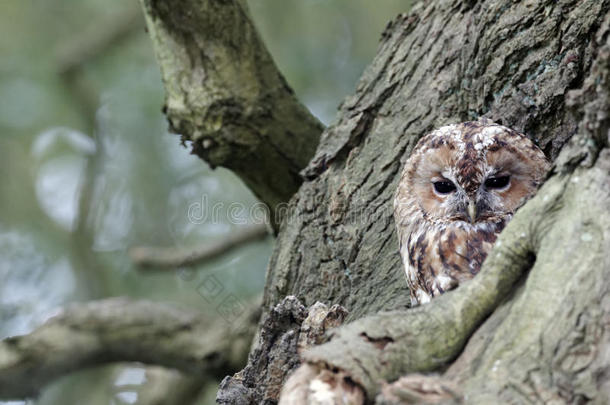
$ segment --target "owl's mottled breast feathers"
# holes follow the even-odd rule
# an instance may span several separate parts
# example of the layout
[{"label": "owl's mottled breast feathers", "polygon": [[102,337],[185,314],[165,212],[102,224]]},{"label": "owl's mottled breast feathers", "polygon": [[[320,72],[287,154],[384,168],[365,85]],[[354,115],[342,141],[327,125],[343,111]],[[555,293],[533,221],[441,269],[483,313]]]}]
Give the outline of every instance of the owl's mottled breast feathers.
[{"label": "owl's mottled breast feathers", "polygon": [[403,261],[414,304],[423,303],[473,277],[479,270],[498,234],[512,217],[514,211],[533,195],[546,174],[548,163],[542,151],[524,135],[503,126],[487,122],[468,122],[443,127],[421,138],[405,165],[394,201],[395,218]]}]

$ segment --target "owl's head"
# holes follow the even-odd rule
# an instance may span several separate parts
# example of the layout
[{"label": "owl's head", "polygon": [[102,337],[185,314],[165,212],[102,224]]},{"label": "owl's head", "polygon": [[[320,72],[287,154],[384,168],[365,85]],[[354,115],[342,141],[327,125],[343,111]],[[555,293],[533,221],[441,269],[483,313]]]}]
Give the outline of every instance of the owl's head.
[{"label": "owl's head", "polygon": [[510,215],[534,194],[549,168],[549,164],[542,151],[524,135],[503,126],[486,122],[468,122],[460,124],[445,126],[423,137],[415,147],[410,157],[402,180],[416,200],[426,219],[436,223],[444,223],[452,221],[462,221],[473,224],[503,219]]}]

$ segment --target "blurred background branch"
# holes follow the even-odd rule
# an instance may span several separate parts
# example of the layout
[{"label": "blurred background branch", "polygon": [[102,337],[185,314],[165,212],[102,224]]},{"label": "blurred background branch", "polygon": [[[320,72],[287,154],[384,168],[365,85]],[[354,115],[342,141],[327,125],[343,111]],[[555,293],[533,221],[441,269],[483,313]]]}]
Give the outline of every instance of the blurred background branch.
[{"label": "blurred background branch", "polygon": [[82,77],[82,72],[86,64],[93,62],[125,41],[129,40],[131,36],[144,30],[144,23],[140,9],[135,2],[129,2],[129,7],[106,18],[102,21],[94,21],[85,32],[60,45],[57,55],[57,71],[74,98],[78,101],[77,105],[81,110],[82,116],[92,121],[90,131],[94,130],[94,124],[95,113],[99,105],[99,97],[98,93],[89,82]]},{"label": "blurred background branch", "polygon": [[145,28],[140,7],[136,2],[128,2],[127,7],[119,11],[114,11],[113,15],[106,17],[101,21],[95,21],[80,35],[76,36],[69,41],[63,44],[58,54],[58,72],[62,75],[69,75],[81,69],[85,64],[94,60],[101,55],[119,45],[124,41],[128,39],[134,34],[141,32]]},{"label": "blurred background branch", "polygon": [[140,246],[131,248],[129,252],[131,259],[135,265],[139,266],[143,269],[157,269],[161,268],[170,269],[174,269],[179,267],[192,266],[215,258],[245,244],[262,239],[269,235],[267,226],[263,224],[257,225],[243,226],[236,229],[229,235],[196,248],[191,249],[164,247],[154,247]]},{"label": "blurred background branch", "polygon": [[96,114],[100,104],[100,96],[98,88],[85,74],[86,65],[95,61],[130,39],[134,35],[144,30],[144,22],[139,8],[135,2],[130,2],[130,6],[88,26],[85,32],[60,45],[57,55],[57,71],[66,89],[73,99],[73,104],[79,111],[86,126],[85,130],[95,144],[95,152],[86,157],[86,163],[80,183],[76,223],[72,238],[75,245],[76,259],[88,273],[81,284],[86,285],[89,297],[103,297],[106,293],[109,284],[105,279],[106,274],[94,256],[89,253],[94,240],[93,231],[88,220],[92,206],[92,200],[103,158],[103,144],[99,141],[104,135],[97,122]]},{"label": "blurred background branch", "polygon": [[30,334],[6,339],[0,343],[0,399],[18,399],[36,396],[47,383],[65,374],[96,365],[117,362],[141,362],[174,368],[201,378],[209,374],[218,377],[237,371],[245,362],[260,313],[258,303],[251,305],[239,324],[230,324],[222,320],[211,322],[199,314],[172,308],[151,302],[122,299],[108,299],[69,307]]}]

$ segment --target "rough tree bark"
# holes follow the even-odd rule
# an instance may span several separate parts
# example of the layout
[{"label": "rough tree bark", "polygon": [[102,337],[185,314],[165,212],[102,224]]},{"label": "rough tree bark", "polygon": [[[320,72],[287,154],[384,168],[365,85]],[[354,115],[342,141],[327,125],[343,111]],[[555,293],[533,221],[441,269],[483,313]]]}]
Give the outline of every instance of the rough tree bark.
[{"label": "rough tree bark", "polygon": [[204,1],[182,0],[170,2],[154,0],[141,0],[157,59],[161,68],[166,94],[164,109],[172,129],[193,144],[193,151],[212,166],[224,166],[237,173],[256,195],[274,211],[294,194],[301,183],[299,172],[307,163],[315,151],[323,126],[298,100],[277,69],[248,16],[238,1]]},{"label": "rough tree bark", "polygon": [[[566,105],[566,93],[587,83],[597,84],[606,76],[604,59],[609,1],[497,1],[467,2],[455,0],[420,3],[411,13],[399,17],[385,30],[377,57],[363,76],[355,95],[343,102],[338,123],[324,132],[317,152],[304,173],[307,179],[290,203],[291,213],[282,227],[266,278],[265,308],[276,303],[285,295],[294,294],[307,306],[318,300],[345,306],[352,320],[382,310],[405,308],[407,296],[399,262],[391,206],[399,170],[418,138],[434,127],[484,116],[530,135],[554,161],[568,140],[577,132],[580,145],[566,150],[556,172],[539,196],[525,207],[501,239],[508,247],[497,249],[476,282],[420,310],[365,318],[338,331],[332,341],[309,352],[304,359],[319,367],[343,371],[373,400],[379,391],[381,380],[394,380],[404,373],[418,371],[443,371],[460,353],[473,332],[512,290],[514,296],[480,328],[478,352],[454,365],[452,377],[461,380],[468,402],[493,403],[499,399],[577,402],[585,398],[603,402],[607,394],[600,378],[607,372],[604,359],[593,360],[595,353],[605,353],[605,312],[598,303],[607,289],[603,273],[610,266],[603,252],[608,248],[608,196],[600,190],[608,186],[606,154],[598,155],[607,143],[604,103],[595,120],[581,121],[587,99],[575,104],[576,114]],[[530,255],[539,257],[526,283],[515,287],[518,276],[528,269]],[[589,169],[573,169],[579,159],[596,164]],[[472,339],[463,356],[476,351],[476,341]],[[598,135],[587,133],[601,121]],[[592,95],[593,99],[607,97],[604,91]],[[254,386],[266,382],[254,380],[244,384]],[[588,353],[578,362],[577,352]],[[602,58],[594,70],[593,61]]]},{"label": "rough tree bark", "polygon": [[354,95],[347,98],[341,107],[340,120],[323,134],[319,148],[305,172],[308,180],[291,201],[292,214],[283,227],[269,268],[265,305],[275,303],[284,295],[295,294],[308,305],[322,298],[348,307],[352,319],[381,310],[406,306],[407,297],[397,249],[391,204],[402,164],[419,137],[436,127],[449,123],[486,117],[532,136],[552,160],[576,129],[578,120],[571,116],[563,101],[566,90],[579,87],[591,66],[594,51],[591,39],[601,22],[608,3],[603,1],[539,1],[517,2],[499,1],[467,2],[455,0],[419,3],[419,7],[393,21],[384,32],[377,56],[364,74]]},{"label": "rough tree bark", "polygon": [[[610,153],[608,146],[610,99],[610,0],[441,0],[419,3],[411,12],[395,19],[384,31],[377,55],[363,76],[354,94],[342,103],[338,121],[323,133],[314,156],[310,159],[321,126],[306,113],[284,83],[238,2],[227,0],[182,0],[172,3],[141,0],[167,89],[167,112],[171,125],[193,143],[194,151],[214,165],[219,163],[233,169],[271,208],[290,200],[269,267],[259,331],[246,368],[222,383],[217,400],[222,403],[276,403],[282,385],[301,360],[305,363],[291,376],[283,401],[313,394],[342,395],[354,402],[388,404],[433,401],[479,403],[607,403],[610,397],[610,307],[608,299],[610,283]],[[421,308],[408,310],[408,295],[397,248],[391,204],[402,164],[419,138],[434,127],[484,117],[530,135],[556,164],[545,185],[517,214],[501,236],[477,278]],[[305,308],[314,315],[317,301],[341,305],[348,311],[346,323],[327,335],[327,342],[301,352],[298,343],[312,328]],[[322,325],[335,326],[346,314],[334,307],[333,323],[326,324],[327,309],[317,318]],[[262,176],[282,170],[290,173],[273,184]]]}]

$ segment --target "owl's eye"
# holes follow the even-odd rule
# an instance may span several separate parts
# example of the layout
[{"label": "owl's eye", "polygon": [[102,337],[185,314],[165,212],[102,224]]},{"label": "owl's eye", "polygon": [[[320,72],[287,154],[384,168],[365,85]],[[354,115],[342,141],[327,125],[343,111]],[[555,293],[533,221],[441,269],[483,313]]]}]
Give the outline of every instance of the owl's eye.
[{"label": "owl's eye", "polygon": [[509,184],[510,178],[509,176],[499,176],[497,177],[492,177],[485,180],[485,187],[489,189],[503,189]]},{"label": "owl's eye", "polygon": [[433,183],[435,191],[439,193],[440,194],[448,194],[456,190],[456,186],[450,181],[446,180],[442,181],[438,181]]}]

